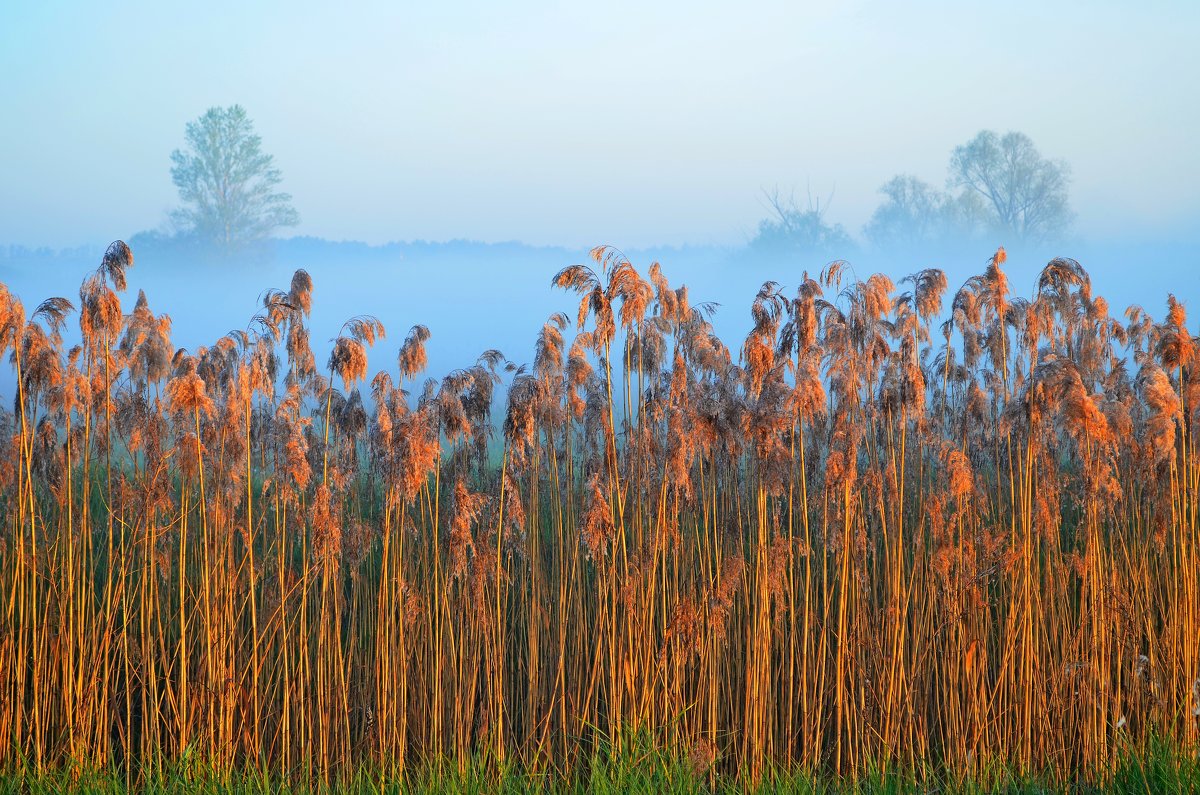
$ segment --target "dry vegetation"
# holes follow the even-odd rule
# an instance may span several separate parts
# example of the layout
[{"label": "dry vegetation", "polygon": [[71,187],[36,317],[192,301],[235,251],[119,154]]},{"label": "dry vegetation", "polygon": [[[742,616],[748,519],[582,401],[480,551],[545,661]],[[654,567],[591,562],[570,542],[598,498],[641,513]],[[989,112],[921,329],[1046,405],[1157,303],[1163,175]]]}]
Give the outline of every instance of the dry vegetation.
[{"label": "dry vegetation", "polygon": [[67,349],[61,336],[75,307],[59,298],[27,310],[0,284],[0,346],[17,375],[13,411],[0,413],[0,768],[115,768],[132,780],[194,757],[229,775],[248,768],[306,780],[336,780],[365,765],[389,776],[430,760],[564,772],[635,732],[686,755],[698,776],[737,775],[750,782],[779,767],[854,776],[878,765],[982,775],[993,769],[1105,772],[1121,752],[1158,738],[1195,749],[1200,727],[1200,457],[1194,433],[1200,402],[1195,340],[1174,297],[1161,323],[1135,307],[1116,320],[1074,260],[1049,262],[1029,300],[1011,295],[1001,252],[953,294],[940,271],[859,281],[839,262],[790,291],[767,282],[752,304],[753,331],[732,351],[713,335],[707,312],[652,265],[646,279],[612,248],[556,275],[555,284],[582,297],[576,317],[553,315],[540,330],[532,368],[511,368],[495,350],[440,380],[421,380],[428,330],[414,326],[394,367],[368,380],[368,350],[385,331],[375,318],[354,317],[341,328],[324,368],[308,344],[313,283],[301,270],[287,290],[269,291],[250,325],[194,352],[173,350],[168,317],[121,302],[132,254],[118,241],[80,289],[80,345]]}]

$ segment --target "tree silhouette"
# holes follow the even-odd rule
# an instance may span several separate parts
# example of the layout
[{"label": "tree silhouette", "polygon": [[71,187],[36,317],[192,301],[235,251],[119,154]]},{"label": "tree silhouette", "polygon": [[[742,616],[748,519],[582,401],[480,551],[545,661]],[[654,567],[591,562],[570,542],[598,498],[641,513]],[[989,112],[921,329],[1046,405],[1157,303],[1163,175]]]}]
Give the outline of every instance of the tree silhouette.
[{"label": "tree silhouette", "polygon": [[878,190],[886,198],[876,209],[862,230],[865,236],[874,246],[919,246],[943,244],[956,239],[973,239],[989,222],[989,212],[982,199],[972,192],[965,191],[956,197],[937,189],[914,176],[901,174],[892,178]]},{"label": "tree silhouette", "polygon": [[1009,132],[1002,136],[990,131],[982,131],[966,144],[956,147],[950,161],[950,185],[980,196],[985,201],[997,230],[1013,234],[1017,241],[1035,242],[1054,239],[1066,230],[1072,218],[1068,200],[1069,168],[1066,163],[1043,158],[1029,137],[1019,132]]},{"label": "tree silhouette", "polygon": [[289,194],[274,191],[283,178],[272,157],[262,151],[260,137],[254,133],[252,122],[239,104],[226,108],[214,107],[186,126],[186,149],[173,151],[171,175],[185,205],[172,213],[172,220],[200,241],[227,249],[237,248],[266,237],[276,228],[297,225],[299,218]]},{"label": "tree silhouette", "polygon": [[825,219],[825,210],[818,199],[815,204],[810,195],[808,210],[802,210],[791,196],[785,198],[777,190],[764,194],[773,216],[760,221],[752,246],[760,250],[776,253],[845,255],[853,246],[852,240],[841,224],[829,224]]}]

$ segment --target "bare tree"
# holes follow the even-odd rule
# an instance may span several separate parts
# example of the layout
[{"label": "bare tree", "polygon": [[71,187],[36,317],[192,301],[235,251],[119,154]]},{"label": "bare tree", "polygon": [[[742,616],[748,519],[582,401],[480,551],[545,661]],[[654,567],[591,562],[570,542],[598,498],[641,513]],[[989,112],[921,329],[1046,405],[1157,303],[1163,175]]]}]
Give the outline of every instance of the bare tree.
[{"label": "bare tree", "polygon": [[912,175],[896,175],[878,190],[886,198],[876,209],[863,229],[865,237],[875,246],[905,246],[939,244],[976,235],[987,221],[987,209],[975,193],[965,192],[956,197],[941,191]]},{"label": "bare tree", "polygon": [[966,144],[956,147],[951,157],[949,185],[980,196],[985,202],[998,230],[1014,235],[1017,241],[1037,242],[1053,239],[1065,232],[1073,217],[1068,202],[1069,168],[1065,162],[1049,160],[1041,156],[1029,137],[1019,132],[1009,132],[1002,136],[990,131],[982,131]]},{"label": "bare tree", "polygon": [[760,221],[753,245],[758,248],[795,253],[829,253],[845,255],[854,244],[841,224],[828,224],[824,218],[824,213],[828,206],[828,199],[823,210],[819,198],[814,202],[810,194],[808,210],[802,210],[798,207],[793,196],[784,198],[777,189],[772,192],[763,191],[773,216]]}]

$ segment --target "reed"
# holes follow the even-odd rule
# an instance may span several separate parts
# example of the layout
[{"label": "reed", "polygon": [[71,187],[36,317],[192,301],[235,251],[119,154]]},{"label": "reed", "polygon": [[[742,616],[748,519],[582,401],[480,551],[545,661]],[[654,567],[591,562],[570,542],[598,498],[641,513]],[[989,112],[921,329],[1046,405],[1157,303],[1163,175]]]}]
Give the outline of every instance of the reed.
[{"label": "reed", "polygon": [[76,782],[104,770],[124,787],[155,786],[173,778],[298,786],[425,780],[432,769],[458,782],[579,778],[616,748],[665,757],[658,774],[699,787],[768,786],[786,770],[811,781],[868,781],[881,770],[904,771],[905,781],[1001,781],[1004,776],[1130,781],[1129,759],[1166,746],[1194,756],[1200,740],[1200,460],[1194,428],[1200,413],[1197,344],[1173,295],[1160,322],[1138,307],[1115,319],[1076,261],[1050,261],[1026,297],[1011,291],[1002,249],[952,295],[941,271],[860,280],[840,261],[789,289],[769,281],[751,301],[750,332],[734,351],[713,334],[710,304],[696,304],[653,263],[644,276],[615,248],[556,274],[553,284],[581,298],[574,318],[555,314],[539,329],[532,368],[486,350],[472,366],[421,382],[429,329],[413,326],[393,367],[368,378],[368,354],[385,329],[375,317],[351,318],[334,339],[328,366],[319,368],[309,342],[314,283],[300,270],[287,289],[269,290],[248,326],[195,351],[172,351],[170,322],[141,295],[127,314],[122,303],[133,252],[117,241],[79,291],[80,346],[62,342],[73,303],[54,297],[30,312],[0,284],[0,355],[8,355],[17,378],[12,411],[0,411],[0,772]]}]

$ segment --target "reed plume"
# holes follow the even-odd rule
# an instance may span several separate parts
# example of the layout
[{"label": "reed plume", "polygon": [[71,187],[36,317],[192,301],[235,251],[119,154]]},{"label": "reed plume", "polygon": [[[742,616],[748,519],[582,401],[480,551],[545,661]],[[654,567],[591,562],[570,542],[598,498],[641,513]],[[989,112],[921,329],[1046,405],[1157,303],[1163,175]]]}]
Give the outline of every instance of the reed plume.
[{"label": "reed plume", "polygon": [[[250,323],[194,350],[172,350],[171,321],[140,292],[128,314],[121,306],[133,253],[117,241],[81,285],[79,305],[54,297],[30,312],[0,283],[0,351],[14,367],[13,396],[0,411],[0,587],[0,768],[117,768],[131,787],[198,757],[226,782],[240,769],[311,785],[345,783],[360,765],[395,776],[423,763],[570,774],[633,736],[684,751],[694,775],[756,783],[781,766],[857,777],[878,765],[986,776],[997,770],[1111,773],[1122,748],[1164,738],[1193,751],[1200,740],[1200,497],[1198,344],[1181,301],[1170,295],[1160,322],[1138,306],[1116,319],[1079,262],[1061,257],[1044,265],[1027,296],[1015,295],[1000,248],[957,290],[934,268],[895,281],[836,262],[790,287],[770,281],[749,297],[748,332],[732,350],[713,331],[713,305],[695,301],[654,262],[643,275],[620,251],[605,245],[552,279],[579,302],[538,326],[530,368],[489,349],[464,368],[422,381],[431,330],[412,325],[391,368],[372,373],[370,355],[385,329],[376,317],[353,317],[335,334],[323,369],[311,345],[312,276],[298,270],[287,289],[268,290]],[[78,320],[80,345],[63,342],[70,318]]]}]

